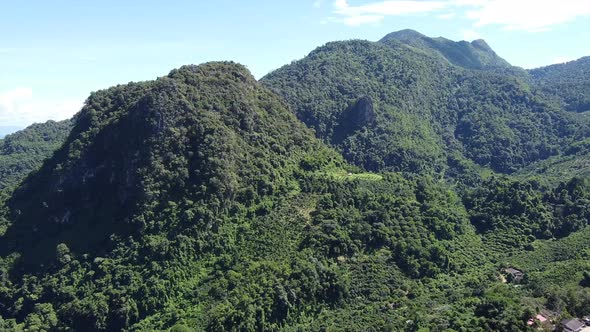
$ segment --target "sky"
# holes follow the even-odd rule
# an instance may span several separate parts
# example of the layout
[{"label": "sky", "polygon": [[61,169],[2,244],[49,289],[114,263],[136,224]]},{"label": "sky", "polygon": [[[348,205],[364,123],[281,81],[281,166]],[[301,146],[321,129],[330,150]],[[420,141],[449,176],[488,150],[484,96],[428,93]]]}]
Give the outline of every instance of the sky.
[{"label": "sky", "polygon": [[187,64],[197,64],[209,61],[230,60],[246,65],[256,78],[300,58],[329,41],[355,39],[378,40],[388,33],[404,29],[413,29],[432,37],[442,36],[454,40],[484,39],[499,55],[514,65],[528,69],[573,60],[590,54],[590,0],[392,0],[386,1],[364,0],[253,0],[249,1],[211,0],[145,0],[55,1],[36,0],[0,0],[0,130],[13,131],[33,123],[69,118],[79,110],[90,92],[133,81],[143,81],[166,75],[172,69]]}]

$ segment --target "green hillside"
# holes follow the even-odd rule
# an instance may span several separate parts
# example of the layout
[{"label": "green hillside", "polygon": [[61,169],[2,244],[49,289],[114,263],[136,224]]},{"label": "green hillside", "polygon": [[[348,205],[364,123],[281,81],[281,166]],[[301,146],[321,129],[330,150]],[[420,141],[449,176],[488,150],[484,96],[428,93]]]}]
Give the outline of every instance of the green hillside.
[{"label": "green hillside", "polygon": [[562,104],[566,110],[579,113],[590,111],[590,55],[574,61],[561,64],[557,64],[529,70],[533,85],[543,92],[556,97]]},{"label": "green hillside", "polygon": [[[3,275],[0,310],[6,326],[84,330],[138,330],[165,329],[179,322],[211,331],[241,329],[273,329],[290,326],[305,326],[325,309],[345,310],[355,303],[361,286],[350,280],[349,268],[362,268],[355,263],[342,264],[357,257],[388,260],[390,269],[403,281],[435,276],[465,263],[452,257],[459,238],[471,232],[465,214],[455,208],[461,203],[449,190],[427,179],[408,180],[396,175],[370,176],[351,175],[350,182],[324,175],[340,168],[354,172],[334,151],[318,142],[277,97],[257,83],[243,67],[229,63],[214,63],[183,67],[156,81],[119,86],[92,94],[75,120],[71,135],[53,157],[23,183],[8,201],[1,249]],[[405,297],[398,289],[402,285],[392,285],[380,298]]]},{"label": "green hillside", "polygon": [[317,137],[333,145],[350,162],[369,171],[387,170],[420,173],[443,174],[449,167],[449,158],[467,159],[500,173],[511,173],[534,162],[559,154],[563,147],[589,136],[588,125],[561,109],[546,96],[532,90],[525,72],[516,68],[511,68],[482,41],[470,43],[428,38],[411,31],[402,31],[389,35],[377,43],[357,40],[329,43],[311,52],[307,57],[272,72],[261,80],[264,84],[285,98],[299,119],[315,130]]},{"label": "green hillside", "polygon": [[66,120],[58,122],[50,121],[40,124],[34,124],[22,130],[7,136],[3,139],[0,139],[0,191],[17,184],[30,172],[39,168],[44,160],[50,157],[54,151],[60,147],[67,137],[71,128],[71,120]]},{"label": "green hillside", "polygon": [[[392,33],[377,42],[356,40],[328,43],[304,57],[271,73],[258,82],[244,66],[228,61],[183,66],[156,80],[120,85],[91,93],[81,111],[70,121],[34,125],[0,141],[0,331],[447,331],[535,331],[526,322],[540,312],[553,321],[590,314],[590,237],[589,121],[585,113],[572,112],[573,98],[547,90],[561,79],[583,82],[584,61],[535,72],[510,66],[483,41],[457,42],[405,30]],[[516,280],[509,268],[520,270],[523,279]]]},{"label": "green hillside", "polygon": [[439,54],[452,64],[469,69],[510,69],[511,65],[506,61],[497,55],[492,49],[484,40],[480,39],[470,42],[464,41],[456,42],[442,37],[432,38],[423,35],[416,31],[407,29],[388,34],[378,42],[386,44],[399,41],[409,46],[418,48],[430,53],[434,52]]},{"label": "green hillside", "polygon": [[520,170],[516,175],[525,178],[531,178],[549,185],[555,185],[562,181],[566,181],[573,177],[580,177],[585,178],[590,176],[590,140],[587,139],[574,143],[564,151],[562,155],[555,156],[531,165]]}]

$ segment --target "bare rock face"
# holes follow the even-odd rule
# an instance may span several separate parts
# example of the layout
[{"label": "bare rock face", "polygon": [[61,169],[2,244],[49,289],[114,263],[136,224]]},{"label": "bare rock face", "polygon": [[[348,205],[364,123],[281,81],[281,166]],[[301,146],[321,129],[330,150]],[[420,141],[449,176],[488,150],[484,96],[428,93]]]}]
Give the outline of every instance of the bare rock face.
[{"label": "bare rock face", "polygon": [[371,98],[367,96],[362,96],[356,103],[352,110],[353,120],[355,124],[355,127],[360,127],[374,124],[376,119],[376,115],[374,109],[373,102]]},{"label": "bare rock face", "polygon": [[372,98],[368,96],[363,96],[357,100],[354,104],[342,112],[339,120],[339,124],[335,127],[333,137],[333,143],[338,144],[356,131],[364,127],[370,127],[374,125],[376,120],[376,114]]}]

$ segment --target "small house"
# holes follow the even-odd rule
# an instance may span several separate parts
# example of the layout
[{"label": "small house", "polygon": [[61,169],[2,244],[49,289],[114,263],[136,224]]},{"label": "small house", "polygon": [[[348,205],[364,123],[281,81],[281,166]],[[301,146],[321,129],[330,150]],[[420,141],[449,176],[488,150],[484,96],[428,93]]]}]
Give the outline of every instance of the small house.
[{"label": "small house", "polygon": [[585,327],[585,323],[579,319],[578,318],[575,318],[571,319],[563,320],[560,324],[564,332],[580,332]]},{"label": "small house", "polygon": [[512,268],[508,268],[504,270],[509,276],[509,281],[517,283],[523,280],[524,274],[522,271]]},{"label": "small house", "polygon": [[547,318],[544,316],[540,314],[538,314],[533,318],[532,318],[527,321],[527,325],[531,326],[537,321],[542,325],[543,325],[549,322]]}]

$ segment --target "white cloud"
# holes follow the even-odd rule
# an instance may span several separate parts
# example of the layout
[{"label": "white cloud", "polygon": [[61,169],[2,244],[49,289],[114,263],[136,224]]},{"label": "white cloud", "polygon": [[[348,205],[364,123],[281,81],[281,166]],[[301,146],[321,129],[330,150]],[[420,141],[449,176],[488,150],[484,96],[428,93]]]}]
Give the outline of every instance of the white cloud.
[{"label": "white cloud", "polygon": [[346,0],[337,0],[333,3],[336,9],[336,13],[349,16],[362,15],[368,14],[393,16],[394,15],[402,15],[432,11],[447,6],[444,1],[385,1],[356,6],[350,6]]},{"label": "white cloud", "polygon": [[347,25],[354,26],[358,26],[364,24],[377,23],[381,22],[384,18],[384,16],[380,15],[359,15],[357,16],[348,16],[342,19],[341,21]]},{"label": "white cloud", "polygon": [[470,41],[478,39],[481,39],[481,35],[476,31],[475,30],[465,29],[466,30],[461,30],[461,32],[463,40]]},{"label": "white cloud", "polygon": [[437,16],[439,19],[448,20],[455,18],[456,14],[457,13],[445,13]]},{"label": "white cloud", "polygon": [[313,2],[313,7],[316,8],[320,8],[322,4],[322,0],[317,0]]},{"label": "white cloud", "polygon": [[32,88],[17,87],[17,88],[3,92],[0,92],[0,107],[9,107],[10,105],[14,105],[20,101],[30,99],[32,98]]},{"label": "white cloud", "polygon": [[548,30],[553,26],[573,20],[578,17],[590,15],[590,1],[584,0],[550,1],[528,0],[497,0],[493,1],[486,1],[477,8],[467,12],[466,16],[474,21],[475,26],[496,25],[506,30],[520,30],[534,32]]},{"label": "white cloud", "polygon": [[41,100],[36,100],[33,96],[33,91],[31,88],[19,87],[6,91],[0,92],[0,124],[4,126],[23,126],[31,124],[35,122],[43,122],[49,120],[61,120],[69,118],[79,110],[83,106],[83,101],[72,99],[59,101]]},{"label": "white cloud", "polygon": [[336,0],[334,3],[334,13],[342,17],[339,21],[348,25],[359,25],[369,23],[376,23],[381,21],[387,16],[396,16],[416,14],[434,11],[446,7],[448,4],[443,1],[387,1],[377,2],[356,6],[350,6],[347,0]]},{"label": "white cloud", "polygon": [[491,1],[489,0],[450,0],[452,1],[448,1],[450,5],[459,7],[464,6],[482,6]]},{"label": "white cloud", "polygon": [[335,0],[333,4],[334,12],[338,17],[336,21],[349,25],[357,25],[380,22],[387,16],[404,16],[425,13],[440,13],[436,16],[440,19],[452,19],[456,17],[468,18],[475,28],[490,25],[494,25],[506,30],[517,30],[533,32],[547,30],[556,25],[568,22],[580,17],[590,16],[590,0],[565,0],[561,1],[537,0],[432,0],[419,1],[395,0],[372,2],[359,5],[350,5],[348,0]]}]

